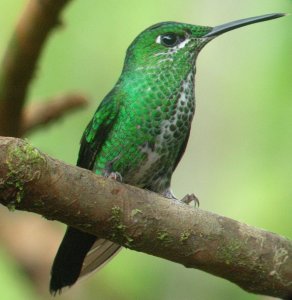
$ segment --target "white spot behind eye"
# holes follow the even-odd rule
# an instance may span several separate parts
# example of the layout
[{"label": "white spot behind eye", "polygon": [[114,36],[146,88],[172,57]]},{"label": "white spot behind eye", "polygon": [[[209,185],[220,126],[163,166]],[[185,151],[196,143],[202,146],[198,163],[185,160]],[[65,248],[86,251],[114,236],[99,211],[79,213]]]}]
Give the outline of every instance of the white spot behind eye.
[{"label": "white spot behind eye", "polygon": [[161,35],[159,35],[156,39],[156,43],[161,44]]}]

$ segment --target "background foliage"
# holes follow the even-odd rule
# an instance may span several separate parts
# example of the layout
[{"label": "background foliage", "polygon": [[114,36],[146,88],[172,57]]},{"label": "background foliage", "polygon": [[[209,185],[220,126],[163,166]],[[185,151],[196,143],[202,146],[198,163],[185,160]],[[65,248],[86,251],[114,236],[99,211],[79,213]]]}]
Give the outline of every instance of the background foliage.
[{"label": "background foliage", "polygon": [[[173,189],[178,198],[193,191],[198,197],[203,208],[292,238],[292,190],[291,186],[292,170],[292,59],[291,15],[285,18],[251,26],[230,32],[213,41],[203,50],[198,59],[196,85],[197,110],[187,151],[173,178]],[[41,99],[67,91],[84,91],[92,100],[89,109],[77,112],[30,136],[29,140],[43,151],[57,158],[75,164],[81,135],[98,104],[115,83],[121,71],[126,48],[137,34],[150,25],[162,21],[170,20],[214,26],[233,20],[273,12],[292,12],[291,0],[239,1],[191,0],[105,1],[75,1],[66,10],[63,18],[65,25],[62,30],[57,31],[50,40],[43,55],[38,73],[30,92],[30,98]],[[81,290],[74,288],[63,295],[64,299],[182,299],[240,299],[245,300],[258,299],[261,297],[248,294],[229,282],[198,271],[188,270],[179,265],[129,250],[123,250],[109,265],[82,283],[86,288]],[[2,246],[0,250],[0,289],[1,299],[40,299],[33,287]],[[16,1],[0,0],[0,54],[2,55],[16,21],[27,1],[21,0]]]}]

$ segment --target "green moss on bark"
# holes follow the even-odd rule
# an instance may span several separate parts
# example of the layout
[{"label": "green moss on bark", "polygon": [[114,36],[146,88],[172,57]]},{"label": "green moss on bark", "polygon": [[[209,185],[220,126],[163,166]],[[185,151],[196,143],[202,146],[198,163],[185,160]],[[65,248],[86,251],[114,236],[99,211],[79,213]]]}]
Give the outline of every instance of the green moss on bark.
[{"label": "green moss on bark", "polygon": [[41,175],[41,168],[45,162],[45,158],[36,148],[25,142],[24,143],[20,143],[16,146],[14,144],[8,148],[6,163],[8,168],[8,175],[5,181],[5,188],[13,189],[15,194],[14,198],[7,206],[10,210],[14,210],[17,205],[21,202],[25,194],[25,186],[28,182],[39,179]]},{"label": "green moss on bark", "polygon": [[125,242],[125,246],[126,246],[130,247],[131,243],[135,240],[134,239],[125,233],[126,229],[126,224],[125,226],[122,222],[122,211],[120,207],[119,206],[115,206],[111,208],[112,215],[110,221],[112,225],[111,227],[110,238],[115,241],[119,243],[121,243]]}]

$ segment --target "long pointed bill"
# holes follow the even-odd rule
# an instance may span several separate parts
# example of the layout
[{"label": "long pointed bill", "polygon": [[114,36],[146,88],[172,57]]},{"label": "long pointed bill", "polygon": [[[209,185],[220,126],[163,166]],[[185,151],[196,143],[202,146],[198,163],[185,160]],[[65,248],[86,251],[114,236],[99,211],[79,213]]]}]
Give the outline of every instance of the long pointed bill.
[{"label": "long pointed bill", "polygon": [[279,13],[275,13],[271,14],[268,14],[260,16],[253,17],[239,20],[227,23],[214,27],[210,32],[203,36],[206,37],[215,37],[220,35],[224,33],[240,27],[242,27],[251,24],[268,20],[274,19],[285,16],[287,14]]}]

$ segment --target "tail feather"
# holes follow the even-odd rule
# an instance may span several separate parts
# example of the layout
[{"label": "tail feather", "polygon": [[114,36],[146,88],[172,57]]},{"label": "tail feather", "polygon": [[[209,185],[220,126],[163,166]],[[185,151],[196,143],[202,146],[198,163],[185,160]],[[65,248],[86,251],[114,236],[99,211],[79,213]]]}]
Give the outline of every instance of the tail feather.
[{"label": "tail feather", "polygon": [[95,236],[78,230],[71,227],[68,227],[53,264],[51,274],[50,291],[54,296],[57,292],[61,292],[62,288],[73,285],[79,278],[91,273],[103,264],[119,250],[120,246],[112,242],[103,239],[99,239]]},{"label": "tail feather", "polygon": [[107,240],[103,239],[97,239],[86,256],[84,260],[81,272],[79,278],[90,274],[95,271],[96,271],[102,267],[106,263],[117,254],[122,247],[119,245]]},{"label": "tail feather", "polygon": [[77,280],[79,276],[82,266],[83,261],[87,253],[96,240],[97,238],[94,236],[80,231],[71,227],[68,227],[64,237],[58,251],[52,266],[51,274],[50,291],[53,294],[60,292],[63,287],[73,285]]}]

